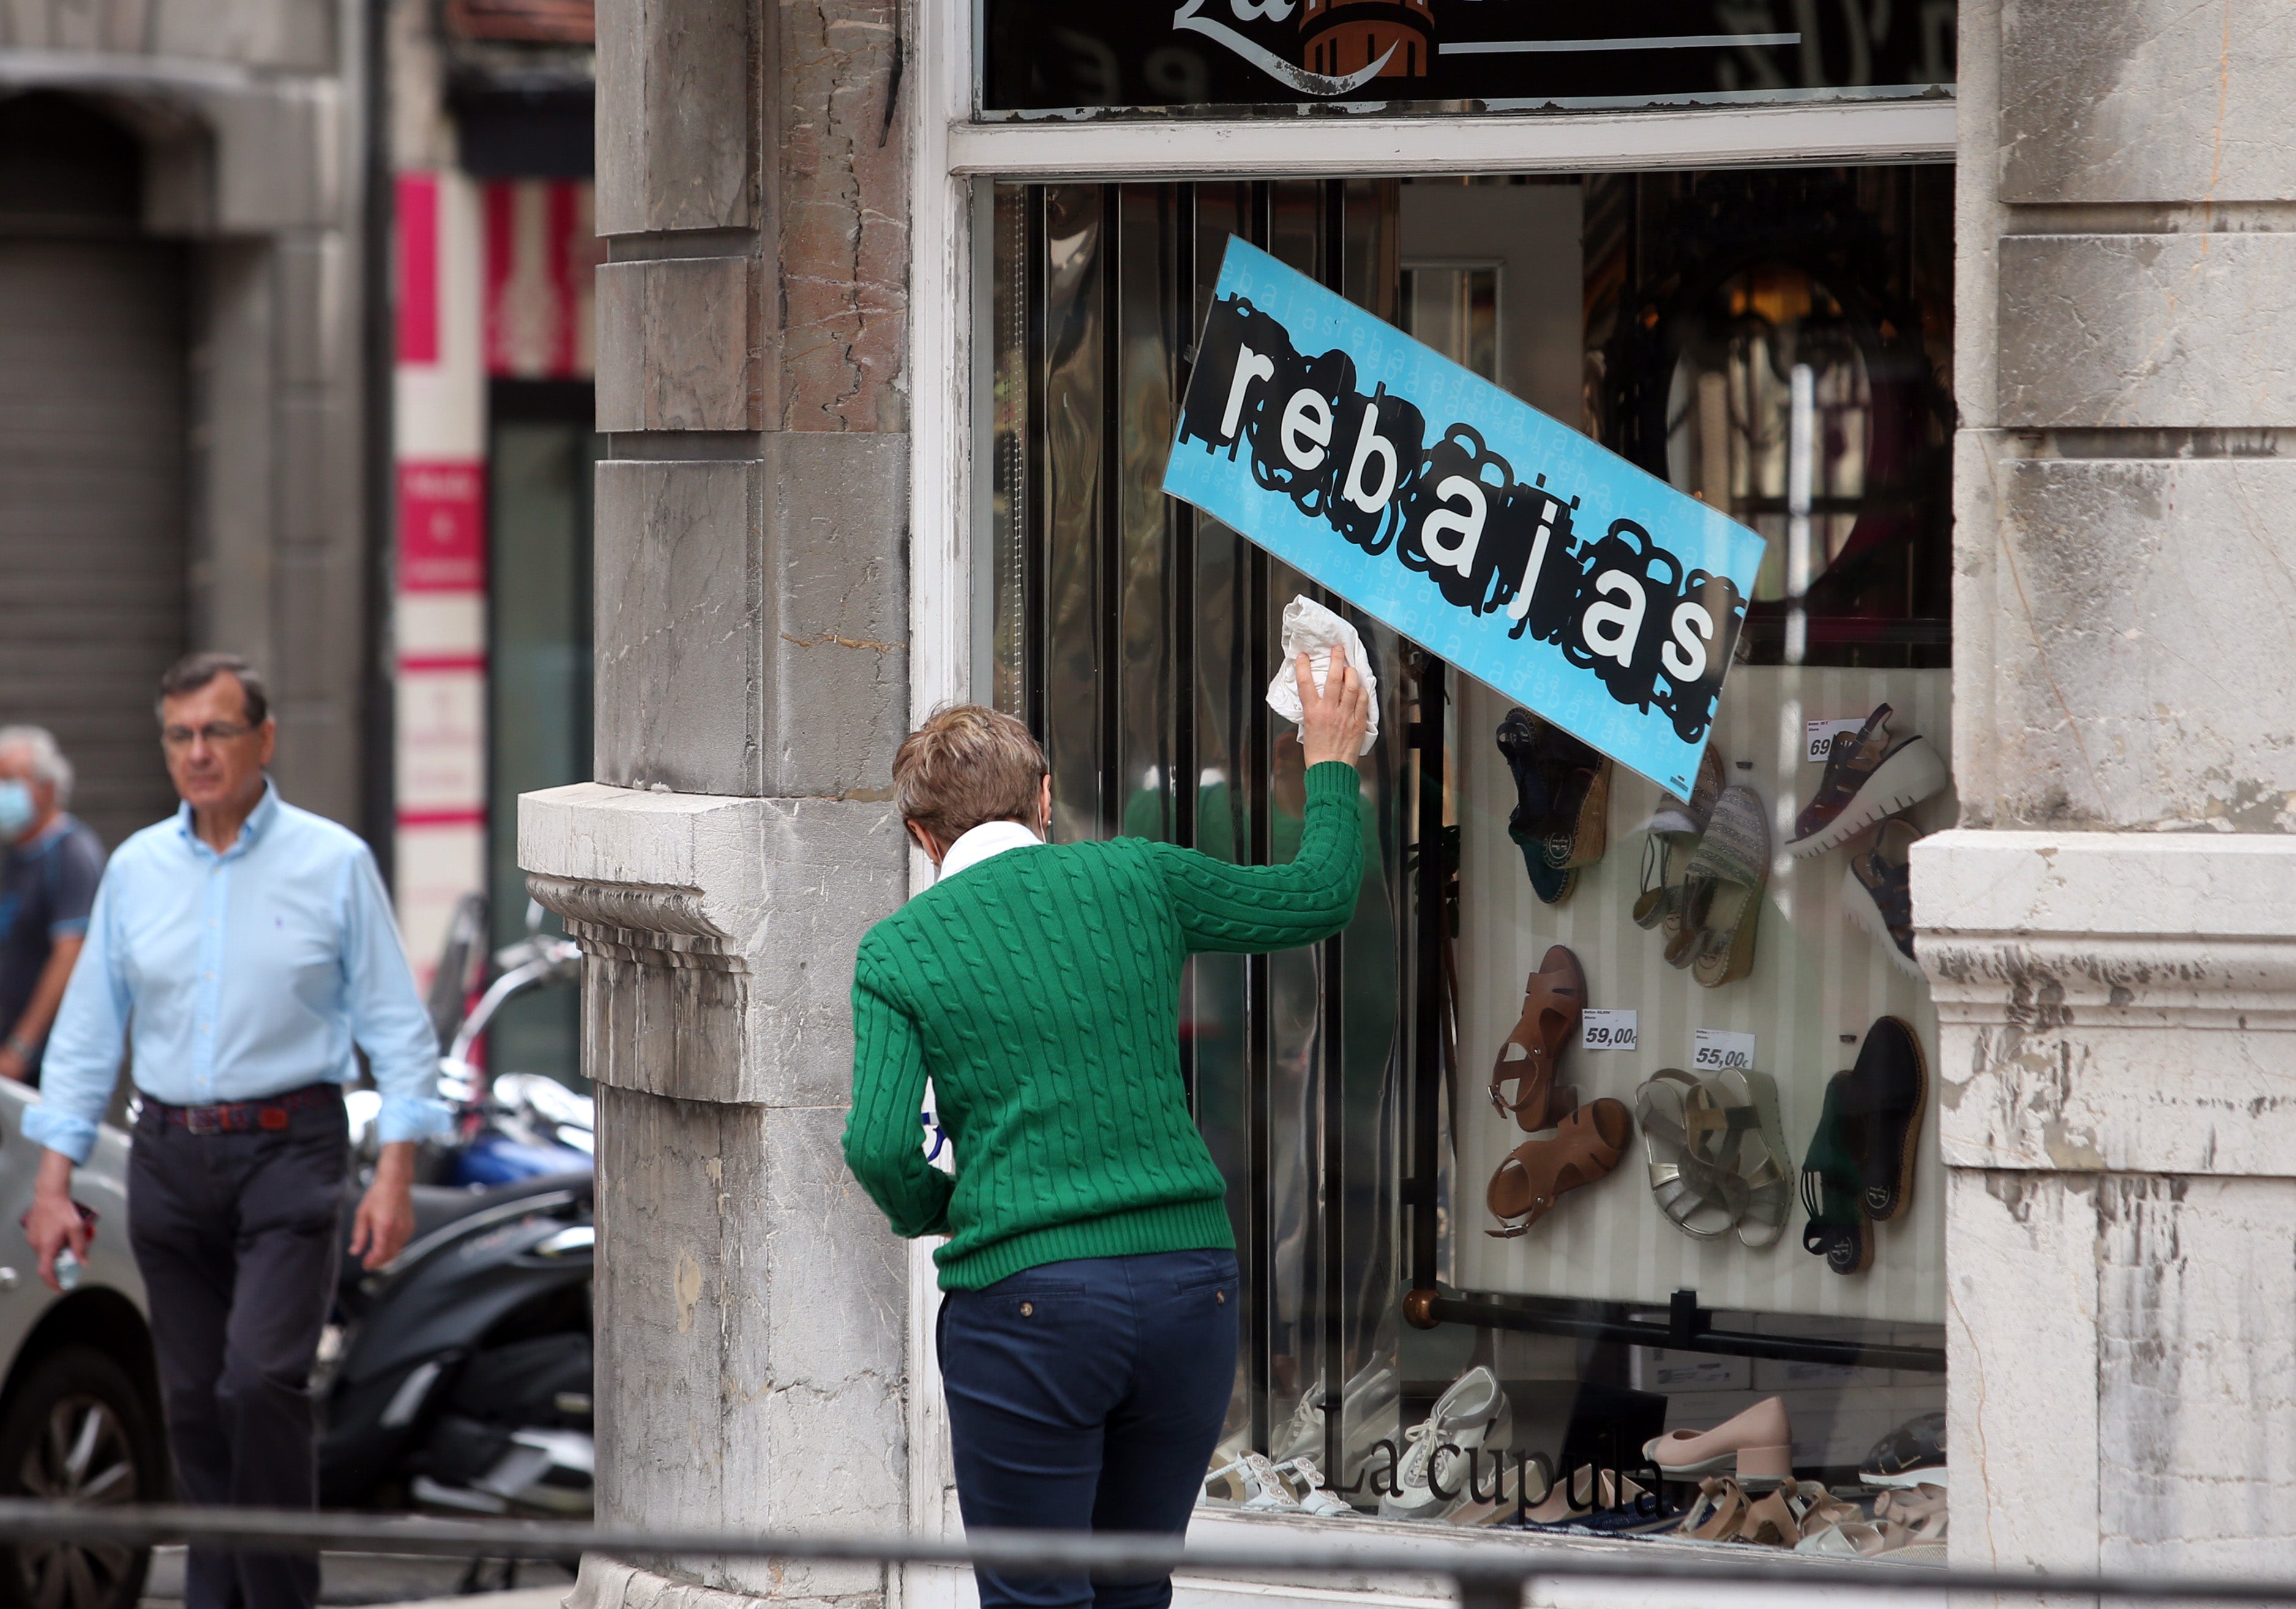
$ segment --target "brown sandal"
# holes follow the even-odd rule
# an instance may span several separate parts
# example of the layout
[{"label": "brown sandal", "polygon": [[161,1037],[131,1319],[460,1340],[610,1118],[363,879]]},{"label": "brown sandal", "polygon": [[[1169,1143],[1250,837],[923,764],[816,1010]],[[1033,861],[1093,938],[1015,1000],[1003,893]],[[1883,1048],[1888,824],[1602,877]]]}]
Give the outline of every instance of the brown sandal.
[{"label": "brown sandal", "polygon": [[[1577,1104],[1569,1091],[1556,1088],[1554,1080],[1560,1055],[1578,1029],[1587,996],[1585,975],[1573,952],[1560,945],[1552,947],[1542,960],[1540,970],[1528,977],[1521,1015],[1495,1059],[1488,1091],[1496,1111],[1513,1118],[1526,1133],[1552,1127]],[[1510,1101],[1503,1092],[1507,1085],[1515,1085],[1515,1096]]]},{"label": "brown sandal", "polygon": [[1784,1486],[1751,1502],[1739,1528],[1735,1540],[1789,1549],[1795,1548],[1802,1535],[1801,1519],[1788,1494],[1793,1484],[1789,1481]]},{"label": "brown sandal", "polygon": [[1561,1121],[1553,1137],[1529,1139],[1515,1148],[1496,1171],[1487,1190],[1487,1206],[1504,1227],[1486,1233],[1498,1239],[1521,1235],[1550,1212],[1562,1194],[1602,1178],[1613,1170],[1633,1137],[1633,1121],[1624,1104],[1606,1096],[1574,1111]]},{"label": "brown sandal", "polygon": [[1735,1540],[1751,1508],[1749,1498],[1734,1478],[1718,1475],[1707,1477],[1700,1482],[1700,1495],[1675,1533],[1702,1541],[1724,1542]]}]

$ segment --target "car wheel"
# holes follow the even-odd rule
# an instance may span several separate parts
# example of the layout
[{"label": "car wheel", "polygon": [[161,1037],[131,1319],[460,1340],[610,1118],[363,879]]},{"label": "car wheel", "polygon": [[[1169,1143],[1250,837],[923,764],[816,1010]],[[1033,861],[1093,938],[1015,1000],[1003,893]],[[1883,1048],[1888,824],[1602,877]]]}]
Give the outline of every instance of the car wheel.
[{"label": "car wheel", "polygon": [[[160,1441],[142,1397],[123,1368],[99,1350],[77,1345],[51,1353],[17,1383],[0,1418],[0,1495],[95,1507],[156,1501],[164,1497]],[[133,1609],[142,1593],[150,1550],[104,1541],[74,1540],[0,1547],[0,1609]]]}]

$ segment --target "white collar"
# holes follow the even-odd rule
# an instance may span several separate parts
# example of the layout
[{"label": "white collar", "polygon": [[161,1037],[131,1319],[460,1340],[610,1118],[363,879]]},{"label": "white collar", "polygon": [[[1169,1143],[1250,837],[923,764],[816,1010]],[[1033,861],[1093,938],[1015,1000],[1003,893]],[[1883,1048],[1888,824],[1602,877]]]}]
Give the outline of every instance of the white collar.
[{"label": "white collar", "polygon": [[1037,845],[1042,841],[1033,831],[1017,821],[997,820],[981,823],[963,834],[946,850],[936,882],[944,881],[958,873],[1013,848]]}]

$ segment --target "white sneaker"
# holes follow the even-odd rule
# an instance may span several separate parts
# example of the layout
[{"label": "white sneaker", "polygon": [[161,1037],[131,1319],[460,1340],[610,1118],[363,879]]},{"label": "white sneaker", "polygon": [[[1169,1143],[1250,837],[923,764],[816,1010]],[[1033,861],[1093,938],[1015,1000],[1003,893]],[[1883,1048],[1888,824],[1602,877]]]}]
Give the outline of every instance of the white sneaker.
[{"label": "white sneaker", "polygon": [[[1264,1454],[1246,1453],[1208,1474],[1198,1506],[1238,1508],[1250,1511],[1300,1511],[1301,1506]],[[1224,1487],[1226,1495],[1214,1496],[1215,1486]]]},{"label": "white sneaker", "polygon": [[1290,1459],[1274,1466],[1274,1473],[1280,1477],[1285,1477],[1296,1490],[1297,1506],[1307,1514],[1328,1517],[1356,1517],[1357,1510],[1326,1489],[1324,1476],[1311,1458],[1302,1457]]},{"label": "white sneaker", "polygon": [[[1396,1408],[1400,1394],[1400,1379],[1391,1364],[1374,1361],[1349,1381],[1343,1393],[1340,1479],[1351,1486],[1361,1478],[1362,1466],[1379,1441],[1396,1438]],[[1278,1463],[1301,1457],[1323,1457],[1326,1453],[1323,1385],[1319,1379],[1302,1397],[1283,1428],[1271,1438],[1272,1458]]]},{"label": "white sneaker", "polygon": [[[1397,1493],[1381,1498],[1382,1516],[1411,1519],[1439,1519],[1469,1500],[1472,1472],[1490,1462],[1485,1456],[1502,1448],[1512,1433],[1511,1406],[1496,1378],[1486,1366],[1475,1366],[1453,1383],[1437,1401],[1425,1421],[1405,1433],[1407,1444],[1394,1477]],[[1445,1498],[1434,1490],[1430,1473],[1435,1473],[1452,1495]],[[1439,1452],[1440,1470],[1432,1470]]]}]

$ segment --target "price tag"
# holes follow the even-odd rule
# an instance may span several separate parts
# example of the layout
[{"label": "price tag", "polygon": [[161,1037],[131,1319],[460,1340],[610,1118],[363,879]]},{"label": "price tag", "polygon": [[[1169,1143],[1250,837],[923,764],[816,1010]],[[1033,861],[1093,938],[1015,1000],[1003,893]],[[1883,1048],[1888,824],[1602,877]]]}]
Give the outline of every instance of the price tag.
[{"label": "price tag", "polygon": [[1856,735],[1865,724],[1861,718],[1845,719],[1809,720],[1805,723],[1807,744],[1806,763],[1822,763],[1830,758],[1835,735],[1845,732]]},{"label": "price tag", "polygon": [[1635,1010],[1588,1009],[1582,1014],[1582,1047],[1588,1051],[1635,1051],[1637,1047],[1637,1014]]},{"label": "price tag", "polygon": [[1754,1066],[1757,1037],[1753,1034],[1700,1028],[1695,1033],[1693,1063],[1695,1069],[1702,1071],[1715,1071],[1729,1069],[1751,1070]]}]

